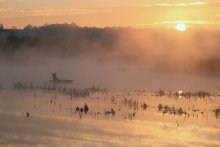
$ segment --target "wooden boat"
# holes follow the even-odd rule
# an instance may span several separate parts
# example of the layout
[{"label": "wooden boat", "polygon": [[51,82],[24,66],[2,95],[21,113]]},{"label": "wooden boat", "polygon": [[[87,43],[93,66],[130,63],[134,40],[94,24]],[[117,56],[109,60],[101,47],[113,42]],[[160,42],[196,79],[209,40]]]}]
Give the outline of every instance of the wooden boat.
[{"label": "wooden boat", "polygon": [[68,80],[60,79],[58,78],[56,73],[54,73],[56,72],[52,73],[52,76],[53,80],[49,80],[49,82],[51,82],[55,84],[72,84],[73,82],[73,80]]}]

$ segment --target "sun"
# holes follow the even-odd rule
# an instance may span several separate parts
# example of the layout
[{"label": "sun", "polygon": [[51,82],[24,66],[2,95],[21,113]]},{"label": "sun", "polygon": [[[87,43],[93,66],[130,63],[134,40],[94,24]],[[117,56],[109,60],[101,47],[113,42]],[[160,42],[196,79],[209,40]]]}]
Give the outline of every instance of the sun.
[{"label": "sun", "polygon": [[186,25],[184,24],[179,24],[176,26],[176,30],[181,31],[182,32],[186,30]]}]

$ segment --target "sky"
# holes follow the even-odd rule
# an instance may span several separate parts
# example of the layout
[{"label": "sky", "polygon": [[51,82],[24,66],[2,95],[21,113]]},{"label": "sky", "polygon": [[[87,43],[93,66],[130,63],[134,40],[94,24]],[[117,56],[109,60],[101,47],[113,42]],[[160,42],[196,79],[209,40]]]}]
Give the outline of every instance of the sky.
[{"label": "sky", "polygon": [[189,28],[217,28],[220,23],[220,0],[207,0],[205,1],[193,0],[121,0],[116,1],[114,0],[42,0],[0,0],[0,23],[4,24],[5,28],[10,28],[14,26],[22,28],[28,24],[39,26],[46,24],[61,23],[71,23],[73,22],[81,26],[100,27],[110,26],[137,27],[175,28],[177,24],[184,23]]}]

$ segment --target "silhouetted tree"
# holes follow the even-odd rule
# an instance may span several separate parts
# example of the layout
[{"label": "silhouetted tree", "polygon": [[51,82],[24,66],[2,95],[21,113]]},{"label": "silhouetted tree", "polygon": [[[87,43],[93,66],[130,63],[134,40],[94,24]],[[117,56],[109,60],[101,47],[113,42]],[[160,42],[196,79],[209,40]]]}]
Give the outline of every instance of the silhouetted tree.
[{"label": "silhouetted tree", "polygon": [[4,28],[3,24],[0,24],[0,29],[4,29]]},{"label": "silhouetted tree", "polygon": [[29,24],[23,28],[25,29],[23,30],[29,30],[33,29],[33,26]]},{"label": "silhouetted tree", "polygon": [[16,26],[12,26],[12,30],[17,30],[17,27]]}]

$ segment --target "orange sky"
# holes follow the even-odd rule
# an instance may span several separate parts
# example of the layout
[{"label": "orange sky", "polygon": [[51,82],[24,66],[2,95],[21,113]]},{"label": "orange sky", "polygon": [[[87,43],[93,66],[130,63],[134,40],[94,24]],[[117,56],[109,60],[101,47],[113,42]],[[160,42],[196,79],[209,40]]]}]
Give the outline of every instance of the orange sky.
[{"label": "orange sky", "polygon": [[118,1],[110,0],[86,0],[82,1],[70,0],[6,0],[0,0],[0,23],[4,24],[5,27],[10,28],[14,26],[21,28],[28,24],[37,25],[56,23],[70,23],[74,22],[79,25],[84,26],[94,26],[98,27],[111,26],[120,26],[143,27],[159,27],[174,28],[177,24],[182,23],[186,24],[188,28],[199,28],[203,27],[208,28],[217,28],[220,23],[220,0],[208,0],[204,1],[186,0],[138,0],[134,1],[130,0],[122,0]]}]

